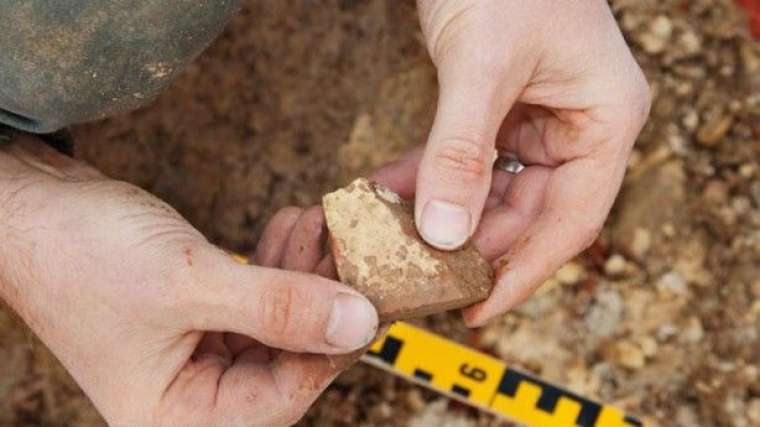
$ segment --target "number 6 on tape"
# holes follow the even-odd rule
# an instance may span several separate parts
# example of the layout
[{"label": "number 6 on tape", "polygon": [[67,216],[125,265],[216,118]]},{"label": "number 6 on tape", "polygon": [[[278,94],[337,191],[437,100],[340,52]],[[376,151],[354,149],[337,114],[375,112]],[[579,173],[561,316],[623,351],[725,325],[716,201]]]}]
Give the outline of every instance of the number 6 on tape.
[{"label": "number 6 on tape", "polygon": [[601,405],[571,392],[510,368],[502,361],[443,338],[403,322],[396,322],[385,336],[374,344],[362,360],[372,365],[406,378],[453,398],[511,420],[530,426],[628,427],[642,426],[641,422],[612,406]]}]

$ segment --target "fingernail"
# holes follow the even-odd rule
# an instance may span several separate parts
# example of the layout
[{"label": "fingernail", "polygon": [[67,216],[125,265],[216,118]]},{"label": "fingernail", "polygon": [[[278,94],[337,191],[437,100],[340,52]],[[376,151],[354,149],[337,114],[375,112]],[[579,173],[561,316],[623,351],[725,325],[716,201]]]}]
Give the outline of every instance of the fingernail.
[{"label": "fingernail", "polygon": [[471,225],[471,217],[469,211],[463,207],[448,202],[437,200],[430,200],[424,207],[421,219],[420,230],[421,235],[428,243],[437,248],[446,250],[455,249],[463,245],[469,237]]},{"label": "fingernail", "polygon": [[327,326],[325,338],[328,343],[336,347],[347,350],[354,350],[364,347],[374,339],[378,326],[378,317],[374,306],[364,298],[352,294],[342,293],[335,298]]}]

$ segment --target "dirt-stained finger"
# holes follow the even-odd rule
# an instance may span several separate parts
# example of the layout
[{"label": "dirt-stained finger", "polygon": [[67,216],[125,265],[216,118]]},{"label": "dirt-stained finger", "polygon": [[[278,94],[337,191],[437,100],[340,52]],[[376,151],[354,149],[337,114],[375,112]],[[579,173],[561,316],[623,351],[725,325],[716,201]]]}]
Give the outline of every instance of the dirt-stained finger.
[{"label": "dirt-stained finger", "polygon": [[276,268],[280,266],[285,249],[291,232],[294,226],[303,212],[303,209],[296,207],[286,207],[277,212],[267,225],[259,241],[253,257],[253,263],[260,266]]},{"label": "dirt-stained finger", "polygon": [[293,227],[288,240],[282,259],[281,267],[286,270],[306,272],[312,272],[316,268],[323,256],[323,249],[325,240],[327,233],[325,222],[324,214],[321,206],[315,206],[305,210]]}]

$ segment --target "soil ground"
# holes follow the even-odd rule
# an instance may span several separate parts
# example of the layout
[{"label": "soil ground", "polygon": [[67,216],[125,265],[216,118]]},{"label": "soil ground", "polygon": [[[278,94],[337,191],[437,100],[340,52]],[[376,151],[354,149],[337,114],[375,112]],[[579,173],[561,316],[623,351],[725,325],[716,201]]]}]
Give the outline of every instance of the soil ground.
[{"label": "soil ground", "polygon": [[[585,395],[619,405],[655,426],[760,426],[760,144],[760,46],[751,39],[743,12],[730,0],[612,0],[614,11],[652,86],[655,97],[651,118],[634,151],[622,194],[600,239],[591,249],[558,272],[530,302],[483,330],[467,331],[456,314],[436,316],[423,322],[432,330],[472,345]],[[77,155],[114,177],[136,183],[171,203],[214,242],[237,251],[251,250],[266,219],[280,206],[316,204],[323,193],[400,155],[407,148],[424,142],[437,101],[435,73],[421,42],[413,2],[340,0],[320,2],[290,0],[274,2],[249,1],[219,40],[154,104],[138,112],[75,128]],[[0,309],[0,426],[100,426],[103,422],[55,359],[5,309]],[[345,373],[314,406],[302,426],[488,426],[508,424],[446,400],[361,364]]]}]

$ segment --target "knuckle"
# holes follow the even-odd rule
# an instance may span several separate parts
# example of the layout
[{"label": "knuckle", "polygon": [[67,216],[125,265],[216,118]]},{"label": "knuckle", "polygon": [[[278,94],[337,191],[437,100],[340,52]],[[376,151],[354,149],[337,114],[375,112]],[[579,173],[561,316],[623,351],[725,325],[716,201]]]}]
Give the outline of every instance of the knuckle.
[{"label": "knuckle", "polygon": [[649,115],[651,109],[652,101],[652,96],[650,88],[644,79],[643,84],[640,84],[635,96],[635,100],[636,112],[639,118],[642,123],[646,121]]},{"label": "knuckle", "polygon": [[280,336],[287,335],[295,330],[296,323],[293,318],[295,314],[294,305],[298,299],[297,291],[288,286],[283,286],[265,290],[261,295],[261,300],[259,301],[261,321],[266,327],[270,333]]},{"label": "knuckle", "polygon": [[466,138],[459,137],[448,139],[442,142],[440,148],[437,148],[433,156],[433,162],[434,166],[443,179],[458,182],[470,183],[479,181],[484,177],[489,168],[485,149],[473,138]]},{"label": "knuckle", "polygon": [[434,61],[439,61],[450,55],[452,50],[466,40],[467,30],[474,11],[474,6],[468,2],[433,2],[418,0],[422,26],[427,38],[428,49]]},{"label": "knuckle", "polygon": [[577,226],[579,231],[578,252],[582,252],[592,246],[599,236],[602,230],[603,222],[588,220],[580,221]]},{"label": "knuckle", "polygon": [[301,208],[293,207],[287,207],[278,211],[272,218],[266,226],[264,234],[280,236],[288,236],[297,223],[302,214],[303,210]]},{"label": "knuckle", "polygon": [[292,206],[288,206],[279,210],[275,215],[272,220],[272,222],[277,221],[288,221],[294,218],[296,219],[303,213],[303,209],[298,207]]},{"label": "knuckle", "polygon": [[636,73],[629,91],[628,101],[633,117],[636,117],[638,125],[642,125],[647,119],[649,115],[652,103],[652,95],[650,86],[643,72],[637,67]]},{"label": "knuckle", "polygon": [[307,211],[308,216],[305,217],[303,227],[309,236],[316,236],[320,234],[323,230],[325,225],[325,221],[324,216],[320,207]]}]

